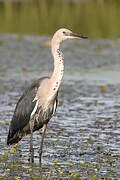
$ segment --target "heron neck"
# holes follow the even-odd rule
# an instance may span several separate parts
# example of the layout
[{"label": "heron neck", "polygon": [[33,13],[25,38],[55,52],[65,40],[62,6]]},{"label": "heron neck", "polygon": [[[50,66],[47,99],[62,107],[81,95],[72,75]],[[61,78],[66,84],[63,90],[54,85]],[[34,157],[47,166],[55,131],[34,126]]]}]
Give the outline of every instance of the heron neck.
[{"label": "heron neck", "polygon": [[53,73],[51,77],[51,83],[52,87],[51,87],[53,95],[54,93],[55,95],[58,90],[60,86],[64,72],[64,59],[62,51],[59,49],[59,45],[55,50],[54,48],[54,52],[52,51],[54,59],[54,69]]}]

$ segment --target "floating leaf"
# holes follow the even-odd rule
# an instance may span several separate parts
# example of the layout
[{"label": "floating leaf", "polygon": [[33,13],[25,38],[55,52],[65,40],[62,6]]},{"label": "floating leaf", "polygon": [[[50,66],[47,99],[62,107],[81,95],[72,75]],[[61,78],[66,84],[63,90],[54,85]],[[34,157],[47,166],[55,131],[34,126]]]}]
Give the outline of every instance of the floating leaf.
[{"label": "floating leaf", "polygon": [[55,141],[52,141],[51,144],[54,145],[55,145]]},{"label": "floating leaf", "polygon": [[9,172],[10,172],[10,169],[8,168],[4,171]]},{"label": "floating leaf", "polygon": [[12,166],[13,168],[17,168],[18,166],[18,164],[13,164]]},{"label": "floating leaf", "polygon": [[12,153],[16,152],[16,149],[14,148],[10,150],[10,153]]},{"label": "floating leaf", "polygon": [[98,170],[97,168],[94,169],[96,173]]},{"label": "floating leaf", "polygon": [[28,171],[31,172],[32,172],[32,168],[29,168]]},{"label": "floating leaf", "polygon": [[47,41],[45,42],[44,43],[45,48],[46,47],[50,47],[51,45],[51,41]]},{"label": "floating leaf", "polygon": [[11,60],[14,62],[16,62],[17,61],[15,57],[14,59]]},{"label": "floating leaf", "polygon": [[54,168],[56,169],[60,166],[58,164],[54,164]]},{"label": "floating leaf", "polygon": [[45,175],[45,179],[48,180],[50,176],[50,173],[48,173]]},{"label": "floating leaf", "polygon": [[88,146],[88,142],[84,143],[84,146],[87,147]]},{"label": "floating leaf", "polygon": [[98,145],[96,148],[97,151],[100,151],[101,149],[100,145],[99,147]]},{"label": "floating leaf", "polygon": [[71,159],[69,165],[69,166],[73,166],[73,163]]},{"label": "floating leaf", "polygon": [[10,121],[0,118],[0,121],[6,122],[6,123],[10,124]]},{"label": "floating leaf", "polygon": [[6,166],[6,163],[3,163],[3,166]]},{"label": "floating leaf", "polygon": [[4,159],[8,158],[8,153],[6,152],[5,151],[3,157]]},{"label": "floating leaf", "polygon": [[7,69],[1,68],[0,67],[0,72],[5,72],[6,70]]},{"label": "floating leaf", "polygon": [[15,180],[19,180],[21,178],[19,176],[15,176],[14,178]]},{"label": "floating leaf", "polygon": [[100,86],[100,90],[103,94],[106,90],[106,87],[104,86]]},{"label": "floating leaf", "polygon": [[78,172],[76,176],[77,178],[81,176],[80,175]]},{"label": "floating leaf", "polygon": [[37,175],[33,175],[32,177],[34,180],[39,179],[41,178],[40,174],[35,174]]},{"label": "floating leaf", "polygon": [[27,66],[23,66],[22,69],[22,71],[26,72],[30,71],[29,70]]},{"label": "floating leaf", "polygon": [[12,146],[15,148],[21,144],[19,142],[15,144]]},{"label": "floating leaf", "polygon": [[18,36],[18,40],[23,40],[24,39],[24,35],[20,34]]},{"label": "floating leaf", "polygon": [[58,161],[58,159],[57,159],[53,161],[55,162],[53,163],[57,163]]},{"label": "floating leaf", "polygon": [[60,171],[63,173],[66,171],[63,169]]}]

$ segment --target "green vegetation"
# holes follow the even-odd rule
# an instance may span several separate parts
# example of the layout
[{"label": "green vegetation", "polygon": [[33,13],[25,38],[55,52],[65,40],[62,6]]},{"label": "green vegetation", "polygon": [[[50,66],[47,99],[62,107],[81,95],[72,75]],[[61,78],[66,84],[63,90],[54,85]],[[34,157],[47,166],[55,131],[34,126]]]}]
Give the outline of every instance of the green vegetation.
[{"label": "green vegetation", "polygon": [[30,1],[24,1],[16,2],[6,1],[0,2],[0,33],[15,33],[24,34],[22,33],[29,34],[53,34],[58,28],[62,27],[66,27],[74,31],[83,33],[91,38],[120,38],[120,20],[119,22],[120,14],[120,1],[116,0],[112,0],[106,1],[103,0],[74,2],[65,1],[45,0],[32,0]]}]

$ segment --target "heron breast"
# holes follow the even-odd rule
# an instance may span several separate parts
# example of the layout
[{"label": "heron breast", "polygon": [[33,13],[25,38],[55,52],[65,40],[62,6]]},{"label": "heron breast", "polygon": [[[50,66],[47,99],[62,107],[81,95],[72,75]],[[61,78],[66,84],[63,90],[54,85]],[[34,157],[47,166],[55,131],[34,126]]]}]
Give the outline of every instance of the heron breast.
[{"label": "heron breast", "polygon": [[33,113],[32,117],[37,124],[41,126],[42,124],[47,123],[48,123],[48,122],[51,118],[54,112],[54,106],[45,107],[41,106],[38,105],[36,111],[32,110],[34,111],[34,115]]}]

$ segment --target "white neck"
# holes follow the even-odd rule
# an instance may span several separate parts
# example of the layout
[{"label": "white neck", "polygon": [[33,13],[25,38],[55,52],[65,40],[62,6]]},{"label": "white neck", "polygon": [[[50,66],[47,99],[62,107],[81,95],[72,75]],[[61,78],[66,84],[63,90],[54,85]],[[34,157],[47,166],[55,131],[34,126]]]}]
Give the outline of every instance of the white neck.
[{"label": "white neck", "polygon": [[62,51],[59,49],[59,45],[57,42],[55,47],[54,45],[55,48],[52,48],[52,52],[54,59],[54,70],[52,75],[50,79],[51,83],[51,86],[52,94],[55,95],[59,89],[62,79],[64,72],[64,59]]}]

